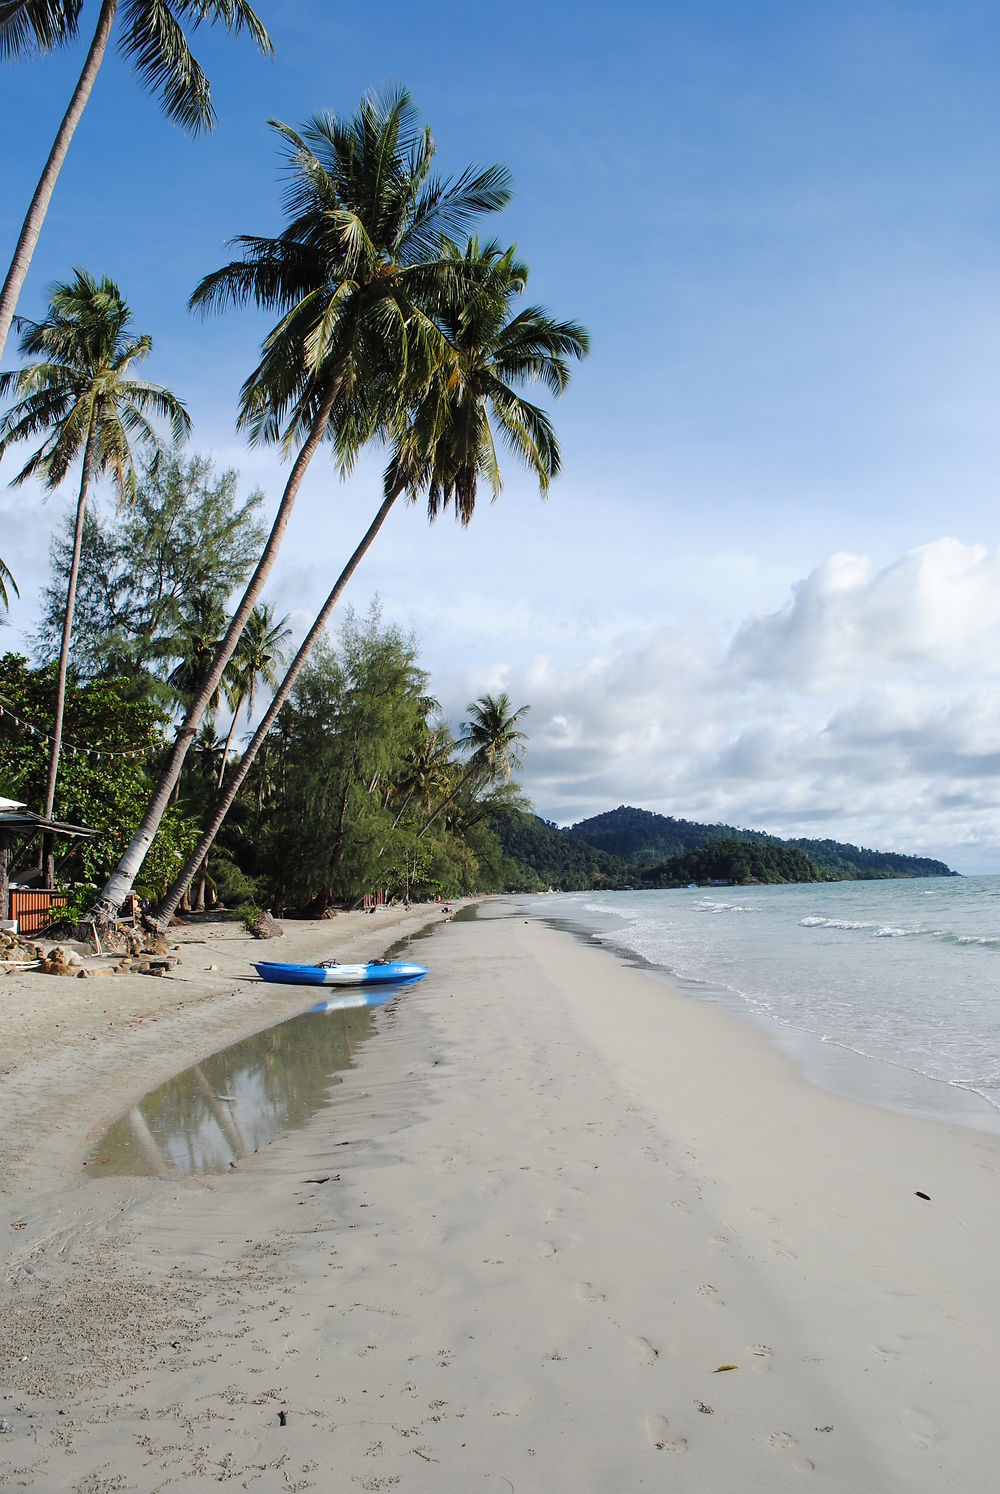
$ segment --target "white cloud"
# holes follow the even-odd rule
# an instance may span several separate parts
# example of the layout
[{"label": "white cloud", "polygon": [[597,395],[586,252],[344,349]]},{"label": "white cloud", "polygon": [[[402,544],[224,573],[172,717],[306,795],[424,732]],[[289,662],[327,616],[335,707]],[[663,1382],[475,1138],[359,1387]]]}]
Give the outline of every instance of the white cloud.
[{"label": "white cloud", "polygon": [[[796,585],[786,608],[746,620],[729,640],[715,641],[706,629],[676,625],[620,637],[582,665],[548,651],[503,669],[503,682],[516,702],[531,701],[530,742],[524,785],[540,813],[565,824],[626,802],[678,816],[755,826],[785,835],[818,835],[944,857],[966,870],[1000,869],[1000,695],[993,682],[1000,667],[1000,555],[943,538],[912,551],[877,571],[866,558],[836,554]],[[479,648],[480,677],[490,674],[489,651]]]},{"label": "white cloud", "polygon": [[855,681],[920,671],[989,674],[1000,673],[1000,552],[943,538],[912,550],[877,572],[867,557],[837,553],[794,586],[791,601],[779,611],[756,616],[743,624],[733,642],[730,656],[734,667],[753,678],[774,680],[803,691],[836,691]]}]

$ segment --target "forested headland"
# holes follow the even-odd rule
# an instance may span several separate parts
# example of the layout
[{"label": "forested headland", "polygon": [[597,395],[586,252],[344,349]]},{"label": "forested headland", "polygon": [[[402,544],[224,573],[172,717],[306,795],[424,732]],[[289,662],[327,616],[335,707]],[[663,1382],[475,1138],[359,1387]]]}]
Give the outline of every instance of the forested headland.
[{"label": "forested headland", "polygon": [[686,885],[692,882],[733,882],[830,881],[955,875],[945,863],[930,858],[868,849],[832,840],[782,839],[764,832],[679,819],[632,807],[620,807],[563,829],[536,817],[514,812],[493,823],[509,861],[508,874],[515,883],[515,866],[521,868],[523,890],[613,888]]}]

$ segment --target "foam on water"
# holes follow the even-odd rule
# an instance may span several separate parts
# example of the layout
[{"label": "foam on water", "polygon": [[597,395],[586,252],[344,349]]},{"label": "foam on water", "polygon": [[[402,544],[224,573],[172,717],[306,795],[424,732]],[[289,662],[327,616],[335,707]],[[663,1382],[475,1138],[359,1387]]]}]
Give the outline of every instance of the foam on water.
[{"label": "foam on water", "polygon": [[[1000,949],[1000,877],[908,880],[773,887],[561,895],[530,901],[530,910],[571,923],[625,955],[666,970],[700,998],[726,1003],[783,1034],[784,1046],[829,1056],[813,1065],[829,1067],[831,1049],[867,1062],[849,1084],[873,1100],[941,1114],[940,1087],[972,1093],[993,1108],[981,1123],[1000,1130],[1000,992],[996,956]],[[904,1073],[931,1084],[925,1096],[900,1099]]]}]

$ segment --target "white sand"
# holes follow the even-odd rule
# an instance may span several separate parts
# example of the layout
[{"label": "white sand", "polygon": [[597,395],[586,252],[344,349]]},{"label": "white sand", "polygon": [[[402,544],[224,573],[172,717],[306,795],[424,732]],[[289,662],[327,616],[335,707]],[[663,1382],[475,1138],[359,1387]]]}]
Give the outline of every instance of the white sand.
[{"label": "white sand", "polygon": [[[797,1488],[916,1494],[995,1490],[993,1419],[1000,1389],[996,1245],[1000,1215],[998,1138],[876,1110],[815,1090],[752,1029],[500,904],[488,903],[475,921],[445,923],[419,950],[432,975],[375,1016],[377,1030],[327,1110],[226,1177],[172,1182],[91,1178],[82,1167],[104,1122],[147,1088],[232,1039],[305,1004],[249,983],[233,997],[233,972],[255,955],[365,954],[394,937],[389,921],[298,927],[281,946],[253,946],[230,930],[184,952],[185,987],[130,976],[131,1006],[115,983],[0,978],[0,1000],[9,1008],[0,1089],[5,1184],[0,1228],[10,1239],[2,1302],[0,1485],[62,1491],[246,1488],[604,1494],[669,1487],[700,1494]],[[29,984],[35,1019],[17,1016]]]}]

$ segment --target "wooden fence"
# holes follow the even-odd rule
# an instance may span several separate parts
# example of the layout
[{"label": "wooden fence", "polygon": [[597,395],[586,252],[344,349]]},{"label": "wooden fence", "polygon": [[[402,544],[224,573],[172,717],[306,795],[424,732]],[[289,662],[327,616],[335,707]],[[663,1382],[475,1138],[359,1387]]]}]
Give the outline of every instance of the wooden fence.
[{"label": "wooden fence", "polygon": [[23,889],[11,888],[10,893],[10,908],[9,917],[16,920],[19,934],[34,934],[51,922],[53,911],[67,904],[67,894],[43,889]]}]

